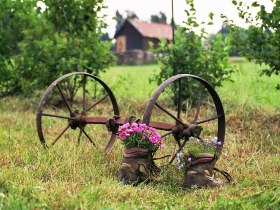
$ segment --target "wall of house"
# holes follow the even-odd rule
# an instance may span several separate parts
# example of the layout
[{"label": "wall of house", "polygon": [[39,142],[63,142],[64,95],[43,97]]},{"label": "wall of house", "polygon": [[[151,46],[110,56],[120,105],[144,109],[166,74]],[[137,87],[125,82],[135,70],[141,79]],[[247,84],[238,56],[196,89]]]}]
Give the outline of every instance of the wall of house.
[{"label": "wall of house", "polygon": [[126,50],[138,49],[142,49],[143,45],[143,38],[139,32],[128,22],[126,22],[126,23],[118,33],[118,36],[126,36]]},{"label": "wall of house", "polygon": [[157,48],[158,47],[159,39],[153,38],[149,38],[145,37],[143,40],[143,49],[144,51],[148,51],[150,47],[149,42],[152,42],[154,46],[154,48]]}]

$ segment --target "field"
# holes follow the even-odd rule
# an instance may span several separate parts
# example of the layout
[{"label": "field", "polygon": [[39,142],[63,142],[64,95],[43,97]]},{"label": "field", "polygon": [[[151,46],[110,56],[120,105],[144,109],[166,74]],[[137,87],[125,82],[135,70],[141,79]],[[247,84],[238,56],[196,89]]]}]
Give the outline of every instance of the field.
[{"label": "field", "polygon": [[[231,174],[235,180],[233,184],[211,189],[195,189],[184,191],[181,187],[184,172],[178,170],[175,163],[171,166],[164,166],[161,175],[163,181],[159,183],[143,183],[135,187],[124,185],[117,180],[116,176],[122,157],[122,144],[117,141],[109,154],[104,155],[102,147],[109,137],[104,126],[95,126],[91,131],[95,142],[100,142],[98,149],[91,146],[87,140],[83,138],[79,147],[70,141],[72,131],[52,148],[48,150],[42,148],[36,133],[35,116],[41,93],[36,94],[33,98],[8,97],[0,100],[0,209],[280,209],[280,157],[280,93],[275,91],[274,87],[280,82],[279,76],[270,78],[264,77],[258,77],[259,66],[240,59],[232,59],[232,64],[237,66],[237,70],[233,76],[234,82],[227,82],[217,90],[225,107],[227,124],[225,146],[217,166]],[[149,98],[158,85],[149,82],[149,78],[160,71],[157,65],[144,66],[119,66],[113,67],[100,76],[113,91],[120,106],[121,116],[134,115],[140,118]],[[165,165],[167,160],[157,161],[157,165]]]}]

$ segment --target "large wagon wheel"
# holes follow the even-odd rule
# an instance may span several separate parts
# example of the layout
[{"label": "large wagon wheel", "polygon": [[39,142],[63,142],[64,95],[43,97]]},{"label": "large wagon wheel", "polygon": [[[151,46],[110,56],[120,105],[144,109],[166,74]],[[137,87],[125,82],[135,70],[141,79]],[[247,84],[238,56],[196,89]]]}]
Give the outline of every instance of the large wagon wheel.
[{"label": "large wagon wheel", "polygon": [[[90,133],[85,129],[90,129],[85,120],[89,116],[103,116],[95,123],[90,124],[105,124],[99,122],[107,120],[106,115],[109,117],[115,116],[119,116],[119,109],[115,98],[109,87],[101,80],[95,76],[87,73],[79,72],[67,74],[54,81],[48,88],[42,96],[38,109],[36,119],[37,130],[40,141],[46,148],[57,143],[63,136],[68,139],[63,139],[64,143],[70,139],[74,139],[78,145],[82,138],[88,139],[95,147],[97,143]],[[109,142],[107,145],[107,150],[111,147],[115,140],[116,136],[112,134]],[[110,105],[103,106],[106,101]],[[72,133],[67,135],[67,132]]]},{"label": "large wagon wheel", "polygon": [[[177,125],[182,125],[186,126],[191,125],[199,125],[203,127],[203,128],[207,127],[207,123],[213,122],[216,130],[215,133],[216,136],[221,143],[218,148],[218,152],[221,152],[224,143],[225,131],[225,119],[224,110],[220,99],[217,93],[211,85],[205,80],[197,76],[192,75],[188,74],[179,74],[168,79],[159,86],[150,99],[145,109],[143,117],[142,122],[152,126],[157,126],[157,123],[151,120],[153,111],[156,106],[161,115],[168,116],[170,119],[171,124],[173,124],[173,128]],[[183,99],[182,94],[182,80],[188,80],[189,84],[193,83],[197,83],[197,95],[196,106],[192,110],[192,116],[187,117],[184,118],[182,110],[182,105],[185,99]],[[167,108],[161,105],[160,106],[159,97],[164,91],[172,82],[173,85],[177,85],[178,95],[177,101],[177,105],[175,109]],[[204,119],[199,119],[203,117],[202,111],[203,105],[203,95],[208,94],[210,99],[212,102],[214,111],[212,112],[212,116],[208,116]],[[169,131],[162,135],[163,138],[173,133],[172,132],[171,127],[163,130]],[[183,142],[179,141],[179,147],[183,148],[186,143],[188,139]],[[200,138],[211,138],[206,132],[205,136]],[[175,157],[175,154],[171,161],[172,162]]]}]

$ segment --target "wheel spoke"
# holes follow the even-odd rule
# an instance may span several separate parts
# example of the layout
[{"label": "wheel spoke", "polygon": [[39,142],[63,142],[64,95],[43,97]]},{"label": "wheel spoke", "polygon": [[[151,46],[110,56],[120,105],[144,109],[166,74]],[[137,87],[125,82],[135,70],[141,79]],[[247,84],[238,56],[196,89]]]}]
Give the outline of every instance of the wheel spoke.
[{"label": "wheel spoke", "polygon": [[175,154],[173,156],[169,162],[169,164],[173,164],[172,163],[177,155],[177,153],[179,153],[183,148],[189,139],[185,139],[183,143],[179,148]]},{"label": "wheel spoke", "polygon": [[51,114],[42,113],[42,116],[46,116],[51,117],[63,119],[73,120],[76,118],[63,116]]},{"label": "wheel spoke", "polygon": [[64,129],[57,137],[51,144],[52,145],[54,145],[61,137],[68,129],[70,126],[69,125],[64,128]]},{"label": "wheel spoke", "polygon": [[114,143],[116,139],[117,135],[118,134],[113,134],[112,132],[112,134],[109,141],[104,150],[105,154],[106,152],[107,154],[108,150],[109,152]]},{"label": "wheel spoke", "polygon": [[70,113],[73,113],[68,103],[67,102],[67,101],[61,89],[57,83],[57,87],[60,93],[60,94],[64,101],[66,105],[68,110],[69,110]]},{"label": "wheel spoke", "polygon": [[174,119],[175,120],[180,123],[184,125],[184,123],[179,119],[171,113],[165,109],[157,103],[154,104],[164,112]]},{"label": "wheel spoke", "polygon": [[177,114],[177,118],[180,119],[181,109],[181,90],[182,92],[181,88],[182,84],[181,86],[181,79],[177,80],[179,81],[179,95],[178,99]]},{"label": "wheel spoke", "polygon": [[170,132],[168,132],[162,135],[161,138],[164,138],[171,134],[172,134],[171,130]]},{"label": "wheel spoke", "polygon": [[83,80],[83,113],[85,113],[86,106],[85,101],[85,97],[86,91],[85,87],[86,83],[86,75],[84,75]]},{"label": "wheel spoke", "polygon": [[94,146],[96,146],[96,145],[93,141],[92,139],[82,127],[80,127],[80,129],[85,135]]},{"label": "wheel spoke", "polygon": [[215,120],[221,117],[221,115],[219,115],[214,117],[201,121],[193,123],[197,125],[200,124],[211,121]]},{"label": "wheel spoke", "polygon": [[80,143],[81,135],[82,135],[82,131],[81,128],[79,133],[77,145],[81,144]]},{"label": "wheel spoke", "polygon": [[105,95],[105,96],[95,103],[88,108],[87,107],[86,112],[90,111],[90,110],[103,101],[110,95],[108,94]]},{"label": "wheel spoke", "polygon": [[195,123],[197,121],[200,110],[201,105],[203,96],[204,86],[202,86],[200,91],[199,100],[197,104],[196,111],[194,119],[192,123]]}]

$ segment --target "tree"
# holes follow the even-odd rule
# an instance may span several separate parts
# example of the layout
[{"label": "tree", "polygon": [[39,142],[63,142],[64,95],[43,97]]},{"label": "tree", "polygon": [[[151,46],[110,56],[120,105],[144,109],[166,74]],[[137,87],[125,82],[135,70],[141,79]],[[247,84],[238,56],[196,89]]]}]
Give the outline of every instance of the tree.
[{"label": "tree", "polygon": [[126,10],[125,13],[126,11],[126,19],[139,19],[135,12],[130,10]]},{"label": "tree", "polygon": [[162,12],[161,12],[157,15],[151,15],[151,19],[150,17],[151,22],[160,23],[167,24],[167,19],[166,15]]},{"label": "tree", "polygon": [[[207,39],[209,43],[210,42],[211,42],[217,38],[217,35],[221,34],[222,36],[222,40],[224,41],[228,38],[230,38],[230,24],[228,22],[224,22],[221,28],[217,33],[218,34],[210,34]],[[235,47],[237,46],[232,45],[230,51],[229,55],[232,56],[240,56],[240,55],[237,48]],[[240,34],[238,35],[243,36],[244,36],[244,29],[241,29],[240,27]]]},{"label": "tree", "polygon": [[19,82],[20,80],[19,76],[16,72],[16,66],[14,58],[16,56],[21,52],[20,46],[20,42],[24,39],[24,31],[36,27],[37,20],[38,18],[35,10],[34,9],[36,5],[36,1],[21,1],[5,0],[1,0],[0,3],[0,67],[0,96],[4,96],[13,93],[19,92],[20,90]]},{"label": "tree", "polygon": [[100,37],[102,34],[101,29],[107,26],[102,17],[97,16],[103,7],[103,0],[85,0],[81,1],[65,0],[58,1],[54,0],[45,0],[46,7],[46,11],[42,12],[39,9],[36,14],[37,16],[36,28],[26,28],[23,30],[24,38],[20,43],[20,53],[14,57],[16,73],[20,79],[17,80],[20,90],[31,94],[32,90],[44,88],[57,78],[67,73],[75,71],[84,71],[98,75],[100,71],[103,71],[111,65],[115,59],[110,51],[111,43],[104,41],[100,42]]},{"label": "tree", "polygon": [[116,24],[116,31],[120,29],[120,28],[124,22],[125,19],[124,18],[119,12],[117,9],[115,16],[115,19],[117,23]]},{"label": "tree", "polygon": [[[170,44],[165,40],[161,40],[159,47],[155,50],[161,69],[160,73],[154,77],[158,84],[160,84],[165,80],[176,74],[193,74],[202,77],[215,87],[221,86],[223,81],[230,80],[230,75],[233,71],[228,62],[229,52],[230,48],[229,43],[229,39],[222,40],[222,35],[217,35],[216,39],[212,40],[211,43],[203,44],[207,34],[203,28],[201,30],[201,34],[196,34],[193,30],[199,26],[199,24],[196,20],[195,14],[196,15],[193,1],[189,1],[190,9],[186,11],[187,19],[185,27],[178,27],[175,34],[175,43]],[[192,91],[197,88],[194,83],[189,83],[183,80],[182,83],[182,98],[189,98],[194,103],[197,99],[197,92]],[[178,87],[172,83],[171,89],[174,104],[177,105],[178,95]],[[211,20],[214,15],[210,15]],[[211,25],[211,22],[207,23]]]},{"label": "tree", "polygon": [[126,12],[126,16],[125,17],[117,10],[116,12],[115,19],[117,23],[116,24],[116,31],[118,31],[121,27],[126,19],[138,19],[138,17],[134,11],[128,10],[124,11]]},{"label": "tree", "polygon": [[[256,1],[251,4],[251,7],[255,7],[259,10],[256,16],[254,17],[248,12],[249,6],[241,1],[238,2],[234,0],[232,2],[237,8],[239,12],[239,16],[245,20],[249,24],[249,28],[242,32],[240,27],[236,26],[232,24],[231,29],[232,43],[240,51],[241,55],[245,56],[249,61],[254,61],[259,64],[265,64],[268,66],[260,71],[260,74],[269,76],[274,75],[280,75],[280,23],[280,1],[278,0],[274,1],[275,4],[271,12],[267,12],[264,6],[260,4]],[[280,90],[280,84],[278,84],[276,88]],[[257,20],[258,24],[254,24]]]},{"label": "tree", "polygon": [[112,40],[107,32],[105,33],[103,33],[100,37],[100,41],[111,41]]}]

